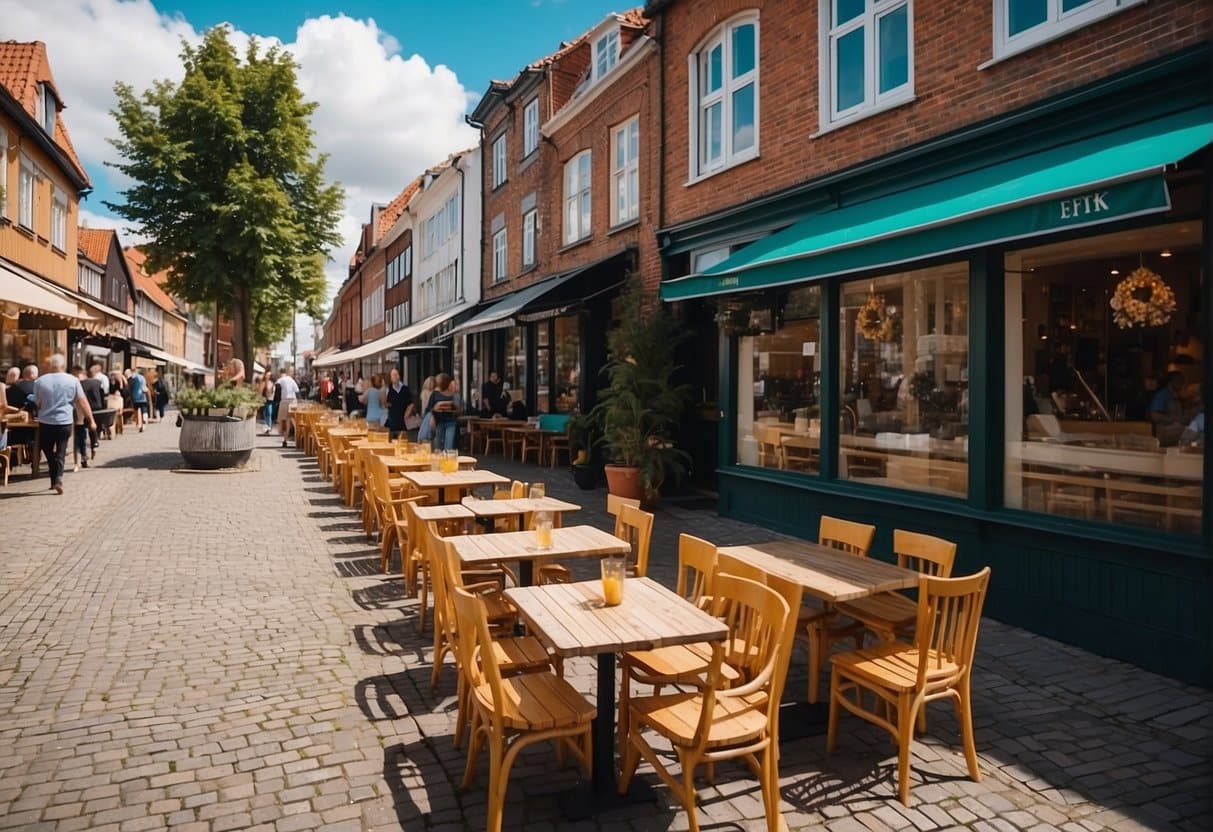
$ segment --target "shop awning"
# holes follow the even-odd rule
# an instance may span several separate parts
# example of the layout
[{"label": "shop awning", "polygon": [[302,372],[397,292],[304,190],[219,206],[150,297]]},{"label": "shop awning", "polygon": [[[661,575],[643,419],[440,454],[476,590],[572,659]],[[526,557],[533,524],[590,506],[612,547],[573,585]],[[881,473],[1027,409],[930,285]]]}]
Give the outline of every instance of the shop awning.
[{"label": "shop awning", "polygon": [[1213,141],[1213,114],[1205,107],[1124,128],[855,205],[812,216],[752,244],[705,272],[662,283],[662,299],[669,301],[743,291],[890,266],[979,246],[1166,211],[1171,207],[1163,171]]},{"label": "shop awning", "polygon": [[103,334],[121,337],[129,337],[134,323],[133,317],[90,297],[79,293],[74,293],[73,298],[88,308],[98,321],[87,326],[88,331],[94,334]]},{"label": "shop awning", "polygon": [[[312,366],[318,368],[332,367],[356,361],[393,350],[409,349],[405,345],[452,318],[467,308],[466,304],[449,309],[368,343],[342,351],[336,351],[318,356],[313,362]],[[435,349],[435,345],[419,345],[418,348]]]},{"label": "shop awning", "polygon": [[449,334],[482,332],[514,325],[519,320],[536,320],[561,314],[576,305],[618,287],[625,280],[625,271],[622,267],[616,272],[608,272],[605,280],[590,281],[590,276],[597,276],[601,271],[600,267],[614,260],[622,260],[627,254],[627,250],[536,283],[505,296],[455,328]]},{"label": "shop awning", "polygon": [[135,348],[141,354],[154,359],[159,362],[176,365],[192,373],[200,373],[204,374],[212,371],[213,369],[149,345],[138,343]]},{"label": "shop awning", "polygon": [[96,322],[96,318],[84,310],[66,292],[20,267],[0,260],[0,307],[8,307],[15,313],[32,313],[39,316],[49,315],[62,320],[63,328],[83,327]]}]

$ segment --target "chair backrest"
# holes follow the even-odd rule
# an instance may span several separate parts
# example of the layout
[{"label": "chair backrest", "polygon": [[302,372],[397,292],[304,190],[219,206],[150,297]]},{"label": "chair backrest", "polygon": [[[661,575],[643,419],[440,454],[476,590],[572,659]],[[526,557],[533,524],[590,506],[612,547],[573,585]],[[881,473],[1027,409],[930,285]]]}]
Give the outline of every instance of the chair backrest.
[{"label": "chair backrest", "polygon": [[469,687],[474,690],[487,682],[493,704],[492,717],[494,736],[504,736],[503,725],[504,696],[502,689],[502,679],[495,652],[492,647],[486,609],[481,598],[458,587],[453,587],[451,593],[455,614],[457,635],[459,647],[458,655],[462,656],[461,670]]},{"label": "chair backrest", "polygon": [[[780,667],[788,624],[787,619],[794,614],[781,594],[760,582],[724,573],[718,573],[714,587],[719,606],[718,612],[724,619],[729,635],[724,643],[713,643],[712,659],[708,669],[703,708],[696,736],[701,745],[706,744],[717,699],[751,697],[757,693],[766,693],[765,705],[769,730],[776,726],[779,702],[775,689],[779,676],[786,673],[786,662]],[[746,681],[740,685],[728,689],[720,670],[728,645],[745,644],[746,650],[731,659]]]},{"label": "chair backrest", "polygon": [[974,575],[955,578],[920,577],[918,588],[919,595],[915,640],[919,656],[917,689],[945,687],[968,675],[971,669],[981,614],[992,569],[988,566]]},{"label": "chair backrest", "polygon": [[632,548],[631,566],[637,578],[646,576],[654,517],[652,513],[646,512],[634,506],[624,504],[616,520],[615,535],[629,542]]},{"label": "chair backrest", "polygon": [[627,498],[611,494],[607,494],[607,512],[613,517],[617,519],[623,506],[628,505],[638,508],[640,507],[640,499]]},{"label": "chair backrest", "polygon": [[948,578],[951,574],[957,549],[956,543],[929,535],[900,529],[894,529],[894,550],[900,567],[914,570],[929,576]]},{"label": "chair backrest", "polygon": [[819,527],[819,544],[863,557],[868,555],[876,531],[875,526],[833,517],[826,515],[821,515]]},{"label": "chair backrest", "polygon": [[526,498],[526,484],[517,480],[511,482],[510,495],[511,498]]},{"label": "chair backrest", "polygon": [[679,537],[679,566],[676,591],[681,596],[694,604],[712,595],[712,587],[717,559],[717,547],[706,540],[683,533]]},{"label": "chair backrest", "polygon": [[718,553],[716,565],[716,575],[725,574],[765,583],[766,571],[746,561],[725,553]]},{"label": "chair backrest", "polygon": [[781,699],[790,663],[791,653],[795,643],[798,624],[798,615],[803,599],[803,585],[799,582],[789,580],[767,572],[765,576],[765,585],[780,595],[788,606],[789,612],[780,644],[780,653],[776,667],[777,673],[772,682],[771,696],[776,704],[776,710]]},{"label": "chair backrest", "polygon": [[434,604],[434,626],[443,633],[444,639],[456,654],[456,663],[459,664],[461,654],[458,651],[458,635],[452,593],[453,582],[447,565],[445,541],[436,535],[427,523],[417,521],[417,532],[418,546],[429,565]]}]

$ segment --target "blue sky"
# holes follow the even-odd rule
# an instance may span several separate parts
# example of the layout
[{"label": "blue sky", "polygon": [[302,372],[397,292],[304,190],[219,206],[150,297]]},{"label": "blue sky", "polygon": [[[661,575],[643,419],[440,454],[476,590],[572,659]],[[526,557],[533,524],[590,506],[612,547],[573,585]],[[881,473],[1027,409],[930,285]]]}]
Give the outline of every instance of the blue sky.
[{"label": "blue sky", "polygon": [[155,4],[164,13],[180,13],[199,30],[226,21],[246,32],[277,36],[285,42],[292,42],[297,26],[306,19],[341,14],[357,18],[373,18],[380,28],[398,39],[404,54],[420,53],[430,64],[446,64],[470,91],[484,91],[490,79],[510,77],[524,65],[556,49],[560,41],[576,37],[611,11],[621,11],[643,4],[597,0],[456,0],[441,2],[346,0],[342,2],[241,2],[237,0],[170,0]]}]

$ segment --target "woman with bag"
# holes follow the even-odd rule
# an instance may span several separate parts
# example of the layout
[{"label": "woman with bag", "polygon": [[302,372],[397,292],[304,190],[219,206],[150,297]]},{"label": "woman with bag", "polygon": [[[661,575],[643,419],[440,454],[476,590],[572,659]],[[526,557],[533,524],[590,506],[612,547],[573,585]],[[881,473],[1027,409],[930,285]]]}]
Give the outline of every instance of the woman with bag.
[{"label": "woman with bag", "polygon": [[419,397],[421,415],[417,435],[417,442],[432,441],[434,434],[434,421],[428,409],[429,403],[434,391],[434,377],[430,376],[423,381]]},{"label": "woman with bag", "polygon": [[274,404],[277,387],[271,374],[268,370],[263,377],[260,391],[264,401],[263,408],[263,417],[265,426],[264,435],[268,435],[273,432],[274,418]]},{"label": "woman with bag", "polygon": [[[457,420],[460,410],[455,384],[450,374],[442,373],[435,380],[435,389],[428,401],[428,415],[433,421],[433,435],[432,446],[433,450],[454,450]],[[423,429],[425,423],[423,415]]]},{"label": "woman with bag", "polygon": [[369,424],[383,426],[387,420],[386,399],[386,389],[382,376],[376,373],[372,376],[369,384],[359,397],[359,402],[364,406],[366,418]]}]

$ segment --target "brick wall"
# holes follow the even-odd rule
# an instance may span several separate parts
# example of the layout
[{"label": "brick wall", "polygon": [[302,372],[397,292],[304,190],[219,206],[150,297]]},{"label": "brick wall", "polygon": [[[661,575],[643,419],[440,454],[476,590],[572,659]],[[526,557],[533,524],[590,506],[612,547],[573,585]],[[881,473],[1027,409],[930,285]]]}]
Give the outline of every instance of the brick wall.
[{"label": "brick wall", "polygon": [[[363,298],[370,298],[377,289],[382,289],[385,285],[385,274],[386,264],[385,249],[378,246],[371,252],[361,268]],[[373,324],[364,321],[361,335],[363,343],[376,339],[385,334],[383,317]]]},{"label": "brick wall", "polygon": [[[750,200],[1033,103],[1213,37],[1213,3],[1190,0],[1151,0],[982,69],[977,68],[993,58],[993,3],[970,0],[920,0],[913,5],[914,101],[813,138],[819,129],[818,60],[818,2],[691,1],[678,0],[663,12],[666,128],[666,207],[662,225],[675,224]],[[741,11],[760,9],[759,157],[688,186],[688,55],[720,24]]]},{"label": "brick wall", "polygon": [[[406,279],[399,282],[394,286],[386,289],[385,294],[385,310],[411,299],[411,279]],[[386,256],[389,261],[397,257],[412,244],[412,227],[406,227],[397,238],[390,243],[386,250]]]}]

